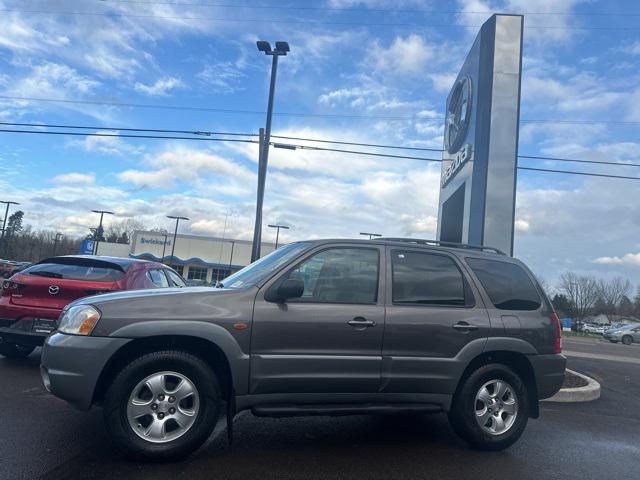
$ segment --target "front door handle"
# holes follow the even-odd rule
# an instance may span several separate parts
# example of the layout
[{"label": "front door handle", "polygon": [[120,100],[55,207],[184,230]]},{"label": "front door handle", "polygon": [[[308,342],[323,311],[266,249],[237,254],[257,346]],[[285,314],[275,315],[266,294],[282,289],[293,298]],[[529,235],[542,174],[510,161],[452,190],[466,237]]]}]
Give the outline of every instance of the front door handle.
[{"label": "front door handle", "polygon": [[376,325],[376,322],[373,320],[369,320],[363,317],[356,317],[353,319],[348,321],[347,324],[353,327],[359,328],[363,328],[372,327]]},{"label": "front door handle", "polygon": [[473,325],[463,321],[453,325],[453,328],[459,331],[466,332],[477,330],[479,327],[475,325]]}]

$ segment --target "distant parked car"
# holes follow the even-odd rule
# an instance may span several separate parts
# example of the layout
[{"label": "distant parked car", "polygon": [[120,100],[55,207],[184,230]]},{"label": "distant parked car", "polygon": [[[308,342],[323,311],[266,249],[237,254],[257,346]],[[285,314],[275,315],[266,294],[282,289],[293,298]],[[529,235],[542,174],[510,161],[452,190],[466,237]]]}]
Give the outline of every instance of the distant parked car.
[{"label": "distant parked car", "polygon": [[0,278],[8,278],[19,271],[23,270],[32,263],[28,262],[21,262],[5,260],[0,260]]},{"label": "distant parked car", "polygon": [[3,282],[0,300],[0,355],[16,358],[26,357],[38,346],[43,344],[45,337],[56,328],[57,320],[63,308],[72,301],[82,297],[115,291],[185,286],[184,279],[172,269],[160,263],[125,258],[84,256],[62,256],[46,259],[21,271]]},{"label": "distant parked car", "polygon": [[633,324],[613,330],[609,330],[604,333],[604,338],[611,341],[613,343],[621,342],[626,345],[630,345],[635,342],[636,343],[640,343],[640,324]]},{"label": "distant parked car", "polygon": [[594,325],[585,325],[583,329],[583,332],[588,333],[603,334],[604,332],[604,326]]}]

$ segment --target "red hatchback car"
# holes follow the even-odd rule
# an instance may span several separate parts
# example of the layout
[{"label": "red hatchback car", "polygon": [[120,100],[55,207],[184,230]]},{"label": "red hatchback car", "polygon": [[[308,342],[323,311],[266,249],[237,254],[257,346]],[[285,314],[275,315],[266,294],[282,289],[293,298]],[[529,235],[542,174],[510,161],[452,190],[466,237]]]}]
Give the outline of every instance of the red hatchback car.
[{"label": "red hatchback car", "polygon": [[47,335],[56,328],[56,323],[63,308],[71,302],[81,297],[123,290],[128,290],[186,286],[183,278],[172,269],[160,263],[126,258],[86,256],[61,256],[46,259],[16,274],[3,282],[0,300],[0,355],[15,358],[27,357],[37,346],[42,345]]}]

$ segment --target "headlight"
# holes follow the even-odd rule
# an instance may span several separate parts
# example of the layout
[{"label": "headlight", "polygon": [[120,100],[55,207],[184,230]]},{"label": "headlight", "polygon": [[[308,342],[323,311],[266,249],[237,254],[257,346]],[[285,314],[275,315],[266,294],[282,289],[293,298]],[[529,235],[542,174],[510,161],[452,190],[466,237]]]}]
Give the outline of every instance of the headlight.
[{"label": "headlight", "polygon": [[100,312],[95,307],[88,305],[77,305],[79,306],[74,306],[63,312],[57,330],[63,333],[78,335],[90,335],[93,329],[99,320],[101,316]]}]

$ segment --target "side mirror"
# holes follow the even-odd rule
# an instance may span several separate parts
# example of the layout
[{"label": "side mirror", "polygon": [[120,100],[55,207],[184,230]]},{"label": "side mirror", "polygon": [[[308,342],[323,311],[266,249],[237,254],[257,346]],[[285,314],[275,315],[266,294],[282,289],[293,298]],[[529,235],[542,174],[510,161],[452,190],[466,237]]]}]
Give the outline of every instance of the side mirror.
[{"label": "side mirror", "polygon": [[298,298],[302,296],[304,291],[304,283],[301,279],[293,278],[289,278],[282,282],[275,291],[273,289],[265,294],[265,300],[273,302],[282,303],[291,298]]}]

